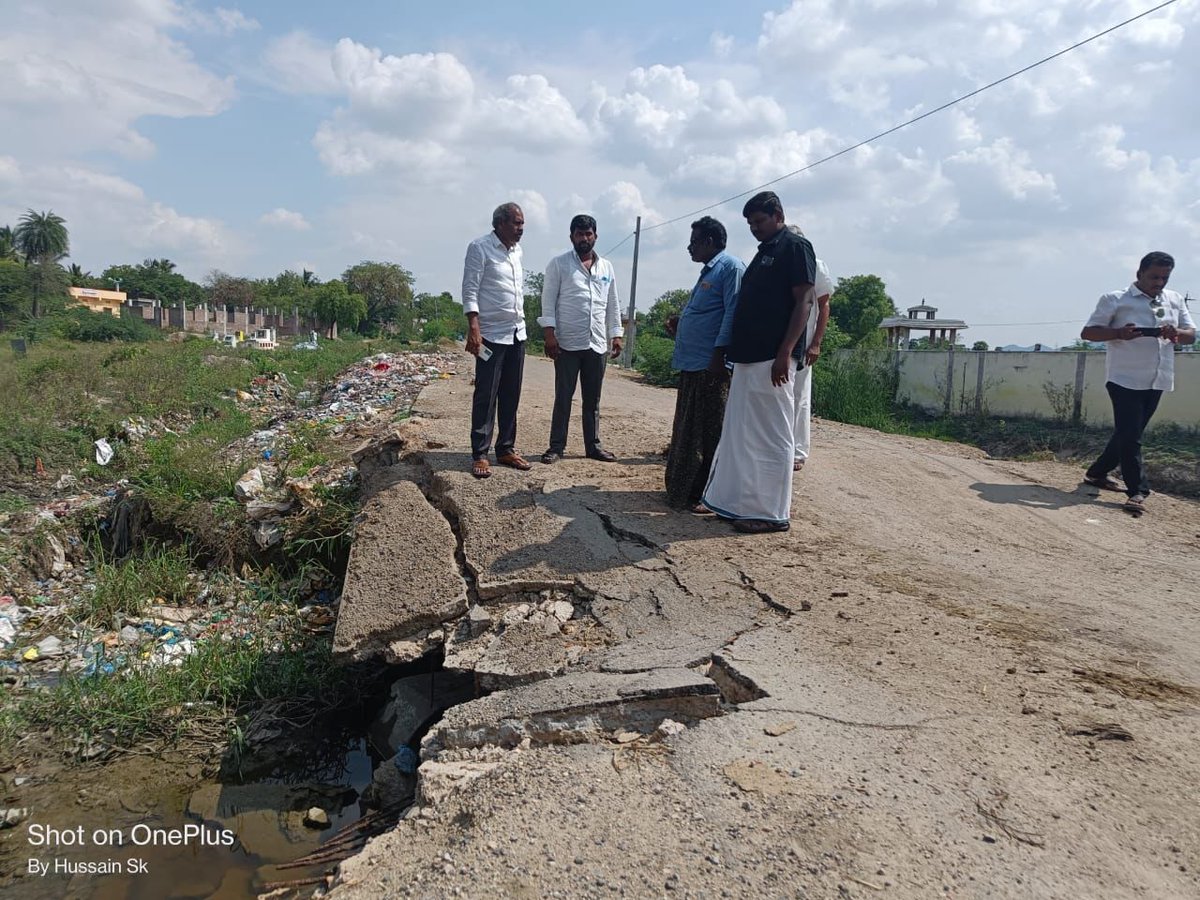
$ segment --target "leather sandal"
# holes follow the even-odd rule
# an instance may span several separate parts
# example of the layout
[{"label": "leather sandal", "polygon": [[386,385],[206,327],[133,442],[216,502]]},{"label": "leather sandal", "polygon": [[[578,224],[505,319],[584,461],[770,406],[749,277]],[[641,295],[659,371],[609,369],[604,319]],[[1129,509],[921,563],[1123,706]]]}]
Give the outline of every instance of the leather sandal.
[{"label": "leather sandal", "polygon": [[497,457],[497,463],[517,470],[526,471],[531,469],[532,465],[517,453],[513,452]]},{"label": "leather sandal", "polygon": [[1103,490],[1116,491],[1123,491],[1124,489],[1115,479],[1110,476],[1104,476],[1100,477],[1085,475],[1083,479],[1084,483],[1098,488]]},{"label": "leather sandal", "polygon": [[490,465],[487,459],[481,458],[472,460],[471,474],[478,479],[484,479],[490,477],[492,473]]}]

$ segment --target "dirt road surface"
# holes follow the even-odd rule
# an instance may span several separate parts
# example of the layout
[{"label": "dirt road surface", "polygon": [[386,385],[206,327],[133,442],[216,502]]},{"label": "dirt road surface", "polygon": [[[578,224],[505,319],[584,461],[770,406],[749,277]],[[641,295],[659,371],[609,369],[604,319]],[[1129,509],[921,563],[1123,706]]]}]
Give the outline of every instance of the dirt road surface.
[{"label": "dirt road surface", "polygon": [[[1119,497],[1079,486],[1080,471],[1057,464],[996,461],[964,446],[897,437],[827,422],[815,423],[813,457],[795,483],[791,532],[764,536],[738,536],[723,522],[671,512],[662,501],[663,451],[668,441],[675,395],[610,368],[602,404],[602,440],[621,460],[609,466],[582,458],[577,406],[566,461],[476,482],[467,474],[470,385],[461,377],[430,386],[417,403],[426,448],[417,456],[456,521],[476,599],[497,615],[524,590],[557,586],[588,606],[593,635],[552,673],[700,673],[723,686],[720,711],[659,742],[641,732],[555,729],[550,717],[511,726],[526,739],[514,749],[492,749],[481,736],[496,707],[457,707],[426,743],[426,758],[478,762],[479,778],[451,776],[455,789],[425,792],[431,802],[344,866],[333,897],[898,897],[1195,898],[1200,888],[1200,505],[1155,494],[1140,521],[1119,510]],[[547,447],[553,367],[528,359],[518,448],[534,459]]]}]

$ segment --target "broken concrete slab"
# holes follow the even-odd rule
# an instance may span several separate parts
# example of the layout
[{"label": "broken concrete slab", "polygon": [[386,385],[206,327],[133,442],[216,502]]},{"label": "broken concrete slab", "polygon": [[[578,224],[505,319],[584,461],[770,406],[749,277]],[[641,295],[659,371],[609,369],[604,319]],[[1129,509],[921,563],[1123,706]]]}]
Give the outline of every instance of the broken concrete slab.
[{"label": "broken concrete slab", "polygon": [[632,675],[595,672],[574,673],[494,694],[448,710],[444,718],[429,732],[422,744],[422,757],[430,759],[445,751],[489,746],[516,747],[527,739],[532,745],[578,743],[600,739],[614,730],[653,732],[665,718],[689,724],[720,713],[717,685],[700,674],[686,669],[666,669]]},{"label": "broken concrete slab", "polygon": [[[588,574],[581,577],[580,589],[591,594],[591,614],[611,633],[626,638],[607,652],[600,666],[602,670],[616,672],[635,672],[668,667],[689,667],[702,664],[737,635],[755,626],[765,611],[763,605],[748,592],[729,581],[731,574],[704,594],[695,593],[690,586],[674,576],[674,567],[665,561],[649,560],[622,570],[618,579],[608,572],[603,575]],[[702,605],[703,615],[696,614]]]},{"label": "broken concrete slab", "polygon": [[474,665],[474,670],[484,688],[490,690],[530,683],[563,673],[570,663],[578,659],[578,653],[572,654],[561,632],[557,629],[551,634],[542,624],[527,621],[511,625],[493,637]]},{"label": "broken concrete slab", "polygon": [[407,639],[421,630],[449,620],[467,611],[466,587],[455,558],[457,540],[446,519],[431,506],[417,485],[409,481],[398,481],[375,494],[364,505],[349,558],[334,640],[334,657],[355,661],[386,653],[389,644]]},{"label": "broken concrete slab", "polygon": [[458,520],[466,563],[476,578],[476,587],[481,600],[507,597],[517,592],[572,589],[579,573],[611,571],[631,562],[604,526],[603,520],[572,497],[577,493],[596,492],[595,487],[585,485],[546,491],[545,482],[525,480],[516,484],[510,478],[473,479],[468,472],[446,469],[435,472],[432,487],[447,514]]}]

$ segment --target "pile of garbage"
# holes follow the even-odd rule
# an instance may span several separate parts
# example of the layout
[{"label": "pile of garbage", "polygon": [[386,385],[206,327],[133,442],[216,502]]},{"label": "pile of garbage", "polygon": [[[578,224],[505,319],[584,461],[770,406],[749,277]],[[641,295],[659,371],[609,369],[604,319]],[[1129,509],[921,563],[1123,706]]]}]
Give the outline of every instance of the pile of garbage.
[{"label": "pile of garbage", "polygon": [[[244,640],[271,633],[319,632],[333,628],[340,589],[325,572],[306,573],[290,592],[299,602],[282,609],[265,602],[249,568],[238,575],[223,571],[193,572],[195,603],[171,606],[161,598],[149,598],[142,616],[124,616],[104,627],[81,621],[78,612],[95,586],[93,563],[75,526],[87,518],[105,519],[130,489],[125,480],[95,491],[80,490],[78,480],[68,472],[56,481],[54,498],[16,514],[0,514],[0,679],[11,686],[48,684],[67,674],[109,676],[135,665],[179,665],[207,639]],[[323,498],[354,484],[358,471],[348,460],[352,446],[406,414],[422,388],[436,379],[448,377],[460,360],[456,353],[398,354],[381,353],[361,361],[342,373],[319,397],[306,390],[293,394],[285,375],[254,379],[248,390],[237,392],[236,402],[259,413],[265,427],[223,449],[230,461],[258,461],[237,481],[234,497],[260,551],[270,551],[283,541],[287,518],[320,508]],[[301,467],[293,457],[309,428],[318,428],[341,448],[319,464]],[[121,426],[120,442],[131,444],[172,431],[181,424],[132,417]],[[106,441],[108,459],[114,448]]]}]

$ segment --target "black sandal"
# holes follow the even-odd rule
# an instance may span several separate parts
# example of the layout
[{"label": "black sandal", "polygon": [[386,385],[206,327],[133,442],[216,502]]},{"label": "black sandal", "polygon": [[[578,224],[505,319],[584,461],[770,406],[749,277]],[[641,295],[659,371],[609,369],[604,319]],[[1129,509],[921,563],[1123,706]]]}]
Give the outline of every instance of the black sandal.
[{"label": "black sandal", "polygon": [[757,519],[743,519],[734,521],[733,525],[734,529],[740,532],[750,534],[763,534],[788,531],[790,527],[790,522],[775,522]]}]

